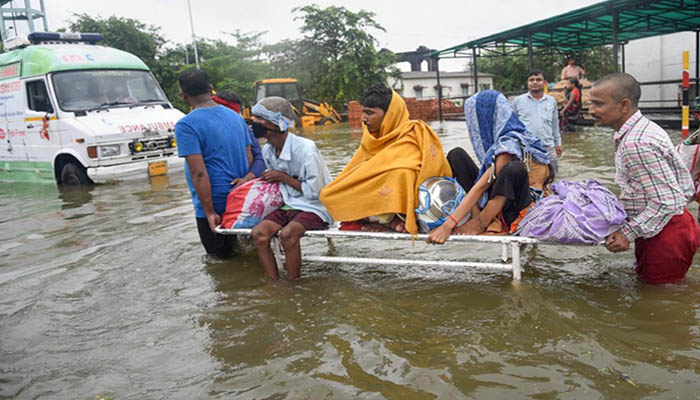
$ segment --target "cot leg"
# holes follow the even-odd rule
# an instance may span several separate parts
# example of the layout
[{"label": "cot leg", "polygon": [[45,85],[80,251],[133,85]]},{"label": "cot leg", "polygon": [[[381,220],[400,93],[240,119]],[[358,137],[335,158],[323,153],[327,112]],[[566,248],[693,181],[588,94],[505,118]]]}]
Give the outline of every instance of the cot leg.
[{"label": "cot leg", "polygon": [[275,258],[277,264],[278,270],[284,268],[284,260],[283,253],[280,241],[277,235],[271,238],[270,245]]},{"label": "cot leg", "polygon": [[501,259],[503,263],[507,262],[508,260],[508,245],[505,243],[503,243],[502,246]]},{"label": "cot leg", "polygon": [[331,256],[335,256],[336,254],[336,249],[333,241],[331,237],[327,237],[328,255]]},{"label": "cot leg", "polygon": [[520,261],[520,247],[518,243],[511,243],[512,259],[513,280],[517,281],[521,281],[522,269]]}]

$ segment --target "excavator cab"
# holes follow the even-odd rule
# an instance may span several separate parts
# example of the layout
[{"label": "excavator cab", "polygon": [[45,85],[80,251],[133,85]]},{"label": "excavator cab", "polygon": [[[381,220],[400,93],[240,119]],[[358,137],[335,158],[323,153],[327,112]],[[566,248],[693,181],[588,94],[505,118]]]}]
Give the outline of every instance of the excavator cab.
[{"label": "excavator cab", "polygon": [[281,78],[277,79],[267,79],[256,82],[255,87],[256,101],[271,96],[278,96],[287,99],[292,105],[296,114],[295,123],[296,127],[306,127],[314,125],[326,125],[341,122],[341,117],[330,104],[317,102],[312,100],[305,100],[300,95],[297,80],[293,78]]},{"label": "excavator cab", "polygon": [[286,99],[299,111],[303,106],[303,100],[299,94],[298,85],[296,79],[267,79],[255,83],[256,101],[257,101],[270,96],[278,96]]}]

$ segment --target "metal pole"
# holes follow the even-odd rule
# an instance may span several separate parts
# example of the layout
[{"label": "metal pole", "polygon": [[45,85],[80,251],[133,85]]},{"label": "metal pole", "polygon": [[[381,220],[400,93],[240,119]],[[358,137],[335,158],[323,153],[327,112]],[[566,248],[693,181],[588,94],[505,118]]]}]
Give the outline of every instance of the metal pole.
[{"label": "metal pole", "polygon": [[534,70],[534,60],[533,55],[532,38],[531,34],[529,35],[528,36],[528,51],[529,63],[530,71]]},{"label": "metal pole", "polygon": [[7,30],[3,13],[0,10],[0,36],[3,41],[7,39]]},{"label": "metal pole", "polygon": [[696,102],[698,97],[700,97],[700,29],[695,32],[695,96]]},{"label": "metal pole", "polygon": [[689,135],[689,93],[690,79],[689,68],[690,64],[689,60],[690,52],[688,51],[683,51],[682,58],[682,85],[681,83],[682,91],[682,121],[681,123],[682,137],[685,138]]},{"label": "metal pole", "polygon": [[478,72],[477,57],[476,48],[472,48],[473,64],[473,69],[474,87],[473,94],[476,94],[478,91]]},{"label": "metal pole", "polygon": [[40,0],[40,7],[42,14],[42,18],[44,27],[44,31],[49,31],[48,25],[44,0]]},{"label": "metal pole", "polygon": [[613,72],[615,73],[619,72],[619,45],[618,40],[619,20],[619,16],[617,12],[613,16],[613,62]]},{"label": "metal pole", "polygon": [[442,88],[440,80],[439,61],[439,56],[435,58],[436,75],[437,81],[438,108],[439,116],[439,121],[442,122],[443,120],[442,97]]},{"label": "metal pole", "polygon": [[189,14],[192,36],[193,43],[196,68],[200,69],[197,46],[196,41],[196,37],[194,29],[192,14],[191,9],[190,0],[187,0]]},{"label": "metal pole", "polygon": [[625,45],[624,42],[621,46],[622,64],[622,71],[623,73],[626,72],[626,64],[625,49]]},{"label": "metal pole", "polygon": [[34,15],[31,7],[30,0],[25,0],[25,4],[26,16],[30,33],[35,32],[34,21]]}]

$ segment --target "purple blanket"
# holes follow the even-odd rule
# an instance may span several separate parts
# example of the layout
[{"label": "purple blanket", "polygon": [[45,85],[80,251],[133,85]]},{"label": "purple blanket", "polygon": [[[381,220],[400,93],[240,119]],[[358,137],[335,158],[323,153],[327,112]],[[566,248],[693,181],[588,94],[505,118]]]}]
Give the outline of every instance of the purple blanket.
[{"label": "purple blanket", "polygon": [[594,179],[589,179],[584,182],[576,182],[560,181],[551,185],[552,194],[533,205],[518,226],[516,235],[531,237],[543,240],[554,241],[566,243],[597,243],[603,240],[610,234],[618,230],[625,220],[627,215],[615,195]]}]

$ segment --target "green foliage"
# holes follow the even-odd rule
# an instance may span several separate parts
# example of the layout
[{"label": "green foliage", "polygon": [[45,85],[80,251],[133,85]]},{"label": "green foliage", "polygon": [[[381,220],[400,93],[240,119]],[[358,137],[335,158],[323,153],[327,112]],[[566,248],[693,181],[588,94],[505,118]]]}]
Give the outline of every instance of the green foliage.
[{"label": "green foliage", "polygon": [[222,40],[206,40],[198,43],[198,48],[202,62],[202,68],[206,70],[212,83],[216,90],[231,90],[239,94],[246,104],[251,104],[255,101],[253,87],[255,81],[266,78],[271,70],[269,63],[261,59],[263,46],[260,38],[264,33],[250,33],[244,34],[238,32],[227,34],[235,40],[235,44],[232,45]]},{"label": "green foliage", "polygon": [[[369,30],[385,30],[374,20],[375,14],[366,11],[352,12],[343,7],[330,6],[326,8],[311,5],[293,9],[302,24],[301,31],[305,36],[298,40],[284,40],[276,44],[264,45],[261,39],[264,33],[230,33],[223,39],[197,41],[200,65],[208,74],[215,90],[234,90],[249,105],[254,102],[254,82],[265,78],[286,77],[295,78],[299,81],[303,97],[330,102],[337,108],[348,100],[358,98],[366,87],[377,82],[386,82],[388,76],[400,77],[400,73],[394,65],[396,58],[389,50],[376,50],[377,41]],[[194,52],[191,44],[165,47],[167,40],[161,35],[159,27],[150,26],[133,19],[113,16],[108,18],[94,17],[84,14],[75,14],[69,26],[71,31],[98,32],[103,35],[105,45],[127,51],[141,58],[149,67],[172,103],[185,112],[187,107],[180,98],[177,77],[183,70],[194,67]]]},{"label": "green foliage", "polygon": [[[477,61],[478,71],[493,74],[494,89],[505,92],[518,91],[527,91],[527,76],[530,70],[527,49],[520,49],[507,56],[496,56],[497,53],[481,53],[489,57],[479,57]],[[608,73],[611,73],[613,68],[612,49],[607,46],[602,46],[571,55],[577,60],[577,64],[582,66],[587,70],[586,78],[592,81]],[[567,56],[556,54],[534,55],[534,68],[544,71],[548,81],[558,83],[562,69],[567,63]]]},{"label": "green foliage", "polygon": [[69,27],[71,31],[78,32],[96,32],[102,34],[106,45],[112,47],[117,48],[136,55],[144,61],[149,66],[154,64],[159,53],[166,40],[160,33],[160,28],[144,24],[137,20],[129,18],[124,18],[113,16],[105,19],[92,17],[86,14],[74,14],[75,20],[71,21]]},{"label": "green foliage", "polygon": [[[165,48],[166,39],[160,34],[160,28],[146,25],[136,20],[114,16],[104,19],[83,14],[76,14],[68,27],[73,31],[98,32],[103,35],[105,45],[127,51],[141,58],[149,67],[174,106],[186,112],[189,107],[181,100],[177,78],[182,71],[194,67],[194,52],[191,44]],[[261,59],[262,50],[261,33],[244,34],[236,32],[227,35],[235,42],[231,44],[223,40],[201,40],[197,42],[201,68],[207,71],[211,82],[216,90],[232,90],[238,93],[246,103],[253,103],[253,82],[263,78],[270,72],[270,65]],[[189,65],[185,62],[189,57]]]},{"label": "green foliage", "polygon": [[288,40],[266,47],[273,73],[280,76],[297,78],[302,88],[302,95],[318,100],[331,102],[337,107],[348,100],[358,98],[366,87],[377,82],[385,83],[388,76],[401,76],[394,64],[396,59],[394,54],[386,50],[376,50],[377,41],[369,30],[385,31],[375,20],[375,14],[364,10],[353,12],[344,7],[332,6],[321,8],[316,4],[292,9],[299,15],[294,18],[302,21],[301,31],[305,36],[299,40]]}]

